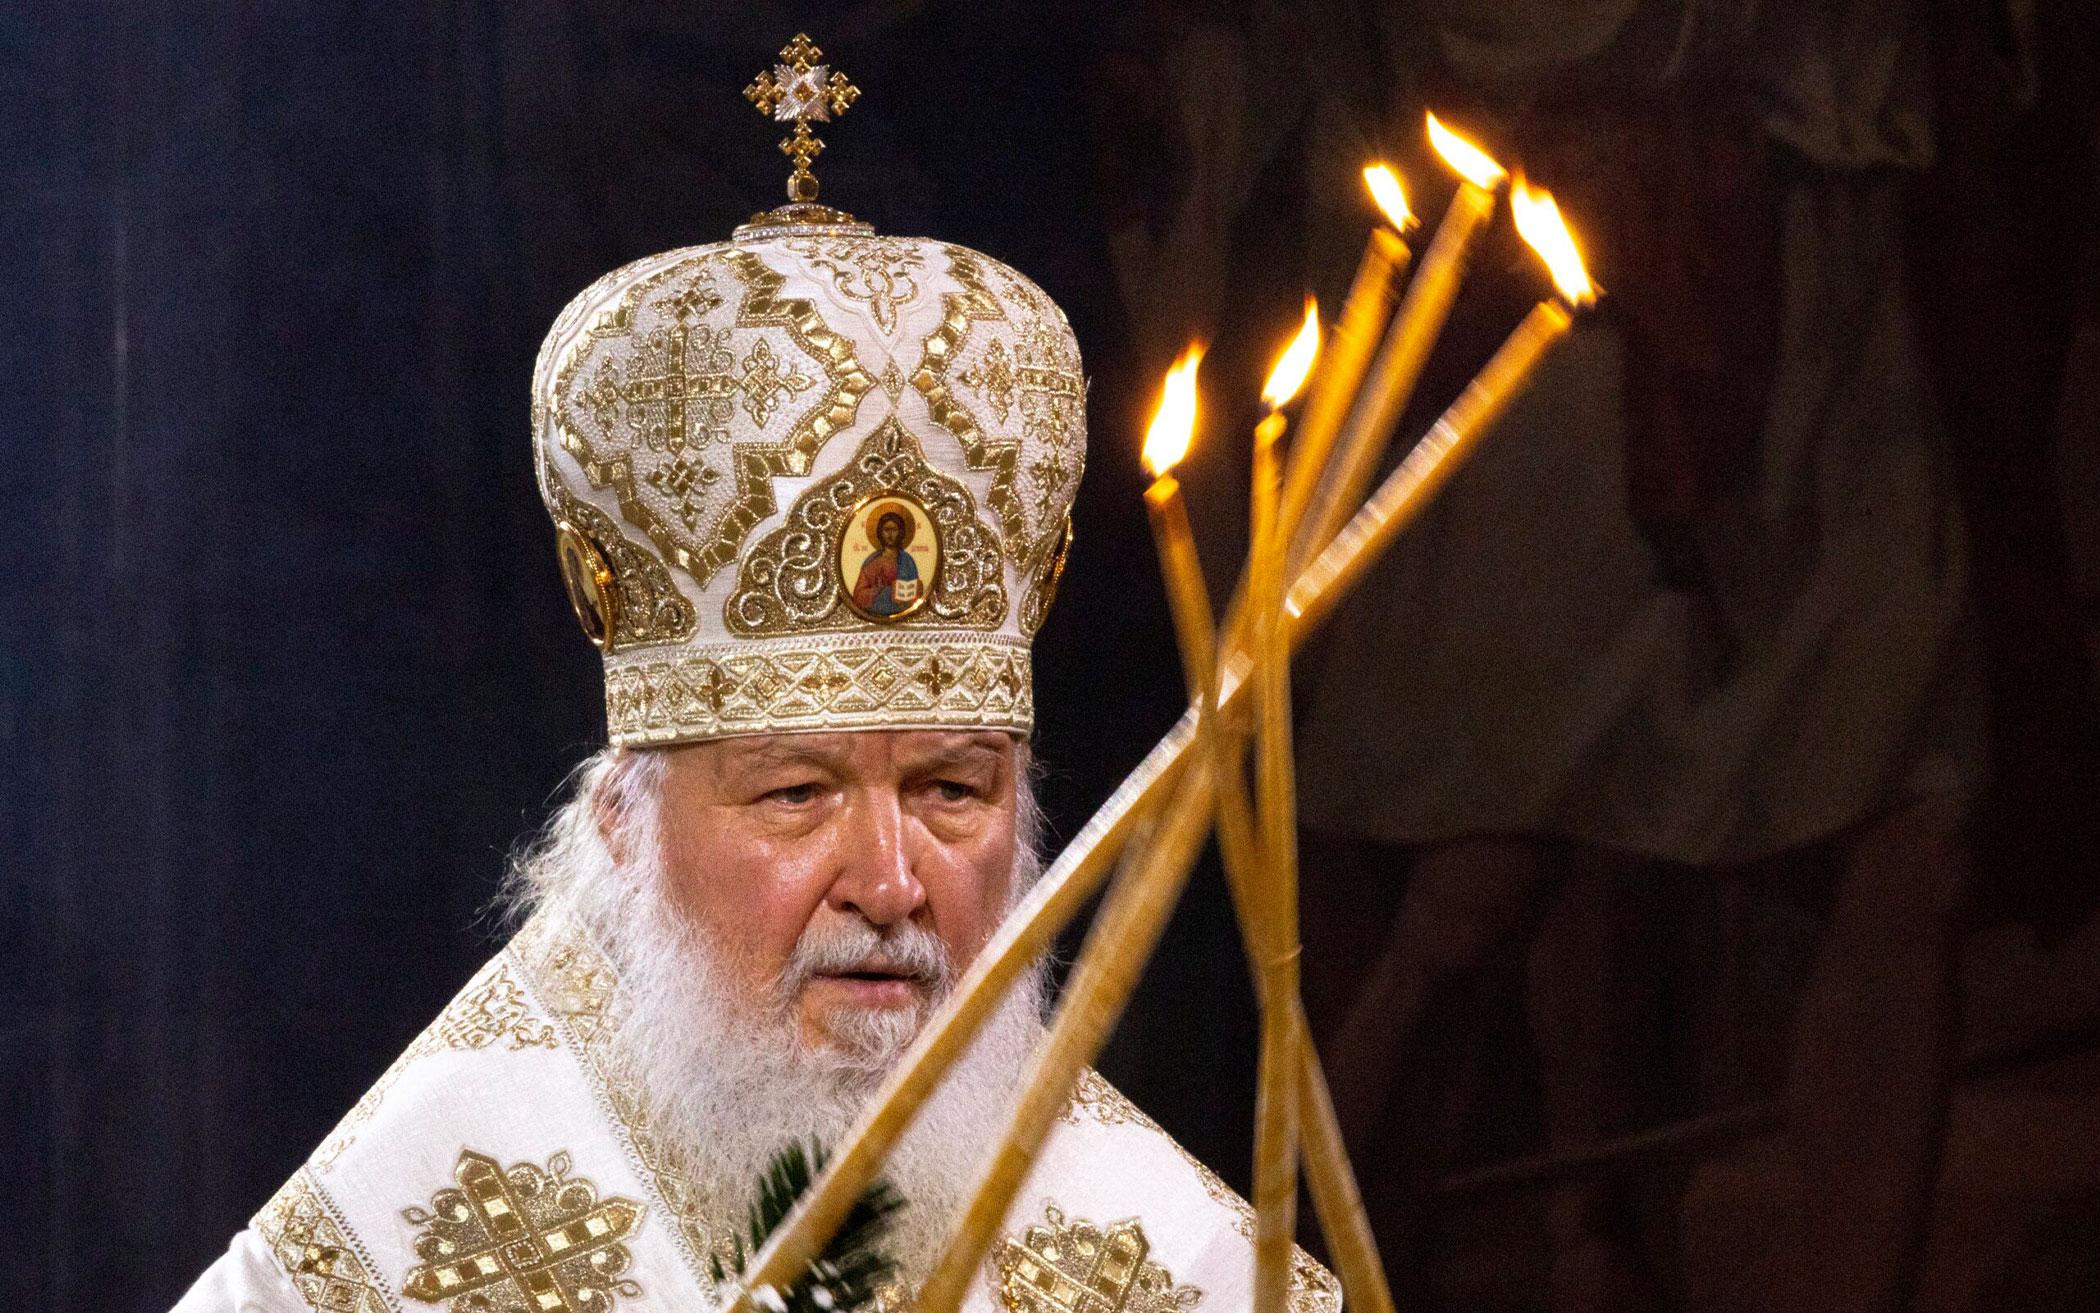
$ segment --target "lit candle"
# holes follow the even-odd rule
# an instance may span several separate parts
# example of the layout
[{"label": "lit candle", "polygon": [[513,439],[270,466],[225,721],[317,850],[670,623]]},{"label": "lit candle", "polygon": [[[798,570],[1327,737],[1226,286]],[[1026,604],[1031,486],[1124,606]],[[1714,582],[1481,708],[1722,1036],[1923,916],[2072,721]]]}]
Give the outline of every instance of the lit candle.
[{"label": "lit candle", "polygon": [[1288,462],[1280,514],[1283,536],[1289,541],[1319,481],[1336,436],[1353,403],[1381,331],[1392,310],[1396,277],[1412,256],[1402,237],[1415,223],[1396,172],[1382,162],[1363,169],[1364,180],[1386,221],[1371,232],[1340,316],[1330,334],[1302,414]]},{"label": "lit candle", "polygon": [[[1196,419],[1195,371],[1202,351],[1194,345],[1169,372],[1143,448],[1144,464],[1155,479],[1145,494],[1191,704],[1198,706],[1197,753],[1210,763],[1215,788],[1217,838],[1248,959],[1264,1009],[1273,1007],[1271,979],[1278,960],[1297,961],[1277,944],[1284,927],[1273,924],[1265,899],[1253,811],[1240,770],[1241,736],[1229,732],[1215,712],[1217,695],[1214,616],[1197,558],[1184,498],[1171,469],[1185,456]],[[1334,1256],[1348,1306],[1363,1313],[1393,1313],[1393,1302],[1300,1001],[1288,998],[1302,1163],[1322,1231]],[[1271,1231],[1288,1238],[1290,1228],[1280,1225],[1272,1207]],[[1278,1164],[1269,1165],[1272,1197]]]},{"label": "lit candle", "polygon": [[1232,823],[1224,828],[1252,835],[1252,819],[1237,767],[1239,736],[1228,734],[1217,716],[1217,636],[1207,587],[1203,579],[1185,502],[1172,469],[1187,453],[1197,412],[1196,372],[1204,351],[1192,344],[1164,379],[1161,398],[1143,445],[1143,462],[1154,478],[1145,495],[1190,703],[1198,708],[1197,750],[1212,763],[1214,776],[1220,781],[1219,807],[1233,810]]},{"label": "lit candle", "polygon": [[1294,565],[1315,555],[1353,513],[1384,452],[1386,440],[1410,398],[1428,356],[1448,319],[1474,238],[1494,212],[1496,193],[1508,175],[1496,161],[1427,114],[1428,137],[1440,156],[1462,179],[1410,284],[1344,432],[1337,462],[1320,484],[1292,542],[1291,560]]},{"label": "lit candle", "polygon": [[1211,761],[1219,787],[1218,806],[1232,813],[1229,822],[1221,816],[1221,829],[1253,836],[1252,814],[1238,772],[1240,737],[1229,733],[1217,715],[1217,636],[1207,587],[1202,575],[1184,497],[1171,469],[1185,457],[1194,428],[1197,408],[1196,374],[1204,349],[1192,344],[1165,376],[1161,398],[1143,444],[1143,462],[1154,478],[1145,495],[1190,703],[1199,709],[1196,740],[1199,753]]},{"label": "lit candle", "polygon": [[1522,388],[1545,353],[1571,329],[1575,312],[1596,298],[1571,234],[1550,195],[1520,185],[1512,199],[1513,216],[1520,234],[1547,263],[1558,293],[1539,302],[1378,490],[1297,578],[1286,601],[1286,620],[1294,630],[1317,624],[1449,477]]},{"label": "lit candle", "polygon": [[1300,330],[1279,356],[1262,390],[1268,412],[1255,428],[1247,595],[1252,621],[1248,647],[1258,672],[1287,666],[1288,651],[1282,640],[1280,621],[1286,539],[1280,530],[1279,445],[1288,425],[1283,409],[1303,384],[1319,352],[1320,336],[1317,303],[1309,296]]},{"label": "lit candle", "polygon": [[1285,541],[1279,521],[1279,444],[1287,426],[1283,409],[1302,386],[1320,347],[1317,304],[1308,298],[1303,325],[1279,358],[1262,390],[1269,412],[1255,429],[1249,567],[1250,647],[1256,664],[1256,811],[1264,893],[1259,913],[1269,921],[1267,939],[1273,953],[1258,982],[1263,995],[1256,1117],[1254,1204],[1256,1211],[1254,1313],[1285,1313],[1297,1191],[1297,1031],[1294,1014],[1299,994],[1295,805],[1289,706],[1289,651],[1282,623]]},{"label": "lit candle", "polygon": [[1156,541],[1164,583],[1191,704],[1215,697],[1214,657],[1215,643],[1207,589],[1202,576],[1185,502],[1172,469],[1185,457],[1191,441],[1197,413],[1196,375],[1203,353],[1203,348],[1192,344],[1166,375],[1159,404],[1144,441],[1142,460],[1154,479],[1144,495]]}]

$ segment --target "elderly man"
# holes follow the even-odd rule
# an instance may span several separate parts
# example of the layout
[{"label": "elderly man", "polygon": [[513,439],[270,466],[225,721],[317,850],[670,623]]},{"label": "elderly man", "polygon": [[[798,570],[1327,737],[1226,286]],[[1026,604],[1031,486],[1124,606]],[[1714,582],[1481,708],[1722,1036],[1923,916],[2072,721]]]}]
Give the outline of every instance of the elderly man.
[{"label": "elderly man", "polygon": [[[724,243],[673,251],[619,269],[579,296],[556,321],[536,368],[533,411],[540,489],[555,523],[563,587],[605,663],[611,745],[579,771],[575,793],[512,871],[519,931],[353,1109],[177,1307],[211,1310],[698,1310],[720,1302],[712,1277],[772,1155],[794,1140],[835,1142],[1037,873],[1027,738],[1033,724],[1028,646],[1059,580],[1084,452],[1083,376],[1065,317],[1032,282],[983,255],[929,240],[891,238],[813,200],[814,179]],[[1252,1215],[1243,1203],[1096,1075],[1086,1075],[1018,1197],[970,1306],[1037,1313],[1227,1311],[1250,1302]],[[903,1308],[944,1242],[1008,1113],[1041,1032],[1039,982],[1011,996],[894,1152],[885,1174],[907,1202],[889,1242],[900,1277],[877,1302]],[[1337,1309],[1335,1281],[1301,1254],[1293,1277],[1293,1310]],[[825,79],[799,37],[771,85]],[[891,570],[882,607],[854,598],[871,552]]]}]

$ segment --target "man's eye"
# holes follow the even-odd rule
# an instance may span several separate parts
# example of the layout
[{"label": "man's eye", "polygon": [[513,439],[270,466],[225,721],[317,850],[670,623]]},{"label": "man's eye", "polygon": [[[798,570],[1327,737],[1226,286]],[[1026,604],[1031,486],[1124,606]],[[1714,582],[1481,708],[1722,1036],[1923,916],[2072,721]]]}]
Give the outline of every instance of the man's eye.
[{"label": "man's eye", "polygon": [[800,783],[771,790],[764,795],[765,800],[780,802],[790,805],[804,805],[816,800],[819,793],[818,786],[813,783]]},{"label": "man's eye", "polygon": [[944,802],[962,802],[976,796],[976,790],[970,785],[955,780],[937,780],[934,785],[935,792]]}]

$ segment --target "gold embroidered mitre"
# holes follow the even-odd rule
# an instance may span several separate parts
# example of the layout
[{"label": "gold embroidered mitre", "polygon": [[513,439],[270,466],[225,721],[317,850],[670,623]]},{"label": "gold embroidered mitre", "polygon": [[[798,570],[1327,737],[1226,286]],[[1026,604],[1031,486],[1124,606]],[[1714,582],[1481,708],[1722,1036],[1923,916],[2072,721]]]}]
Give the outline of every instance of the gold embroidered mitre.
[{"label": "gold embroidered mitre", "polygon": [[1061,310],[1027,278],[983,254],[930,239],[881,236],[849,215],[814,203],[807,121],[851,101],[802,37],[748,95],[769,114],[796,121],[794,203],[754,218],[727,242],[676,250],[632,263],[597,281],[559,315],[535,368],[533,413],[540,490],[556,525],[561,576],[582,626],[604,655],[610,735],[616,744],[666,743],[762,732],[875,728],[1032,728],[1029,642],[1049,606],[1071,537],[1069,511],[1084,461],[1084,386],[1076,343]]}]

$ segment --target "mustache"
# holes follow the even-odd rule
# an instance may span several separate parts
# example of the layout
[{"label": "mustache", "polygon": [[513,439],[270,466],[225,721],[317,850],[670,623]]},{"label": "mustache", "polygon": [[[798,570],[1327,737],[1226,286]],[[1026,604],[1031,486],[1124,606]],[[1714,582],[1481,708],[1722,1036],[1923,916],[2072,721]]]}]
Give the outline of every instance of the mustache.
[{"label": "mustache", "polygon": [[805,930],[783,970],[780,984],[790,998],[815,976],[878,968],[926,986],[936,999],[945,996],[956,980],[956,970],[945,945],[931,929],[908,921],[881,930],[861,919]]}]

